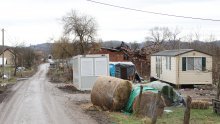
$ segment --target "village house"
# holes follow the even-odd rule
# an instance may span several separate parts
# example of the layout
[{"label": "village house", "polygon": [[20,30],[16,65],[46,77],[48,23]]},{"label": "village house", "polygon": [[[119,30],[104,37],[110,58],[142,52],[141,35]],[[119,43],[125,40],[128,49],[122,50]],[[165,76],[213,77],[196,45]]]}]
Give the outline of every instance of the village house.
[{"label": "village house", "polygon": [[13,66],[14,64],[15,53],[12,51],[14,50],[12,50],[8,48],[6,49],[2,52],[1,51],[0,58],[0,65],[2,65],[3,53],[4,51],[4,64],[7,66]]},{"label": "village house", "polygon": [[130,62],[134,63],[135,66],[137,71],[140,75],[144,77],[148,75],[149,75],[149,69],[150,61],[149,63],[147,57],[145,53],[141,52],[141,50],[137,51],[133,51],[126,43],[122,42],[121,43],[118,47],[112,48],[107,48],[103,47],[98,51],[91,53],[94,54],[109,54],[109,61],[112,62]]},{"label": "village house", "polygon": [[123,41],[122,44],[119,46],[115,48],[108,48],[102,47],[100,50],[93,53],[91,54],[109,54],[109,61],[113,62],[117,62],[121,61],[122,62],[129,61],[129,56],[127,52],[126,52],[129,47],[130,46],[127,46]]},{"label": "village house", "polygon": [[212,84],[212,56],[206,53],[191,49],[180,49],[178,50],[167,50],[156,53],[151,55],[151,79],[155,79],[171,83],[176,85],[193,84]]}]

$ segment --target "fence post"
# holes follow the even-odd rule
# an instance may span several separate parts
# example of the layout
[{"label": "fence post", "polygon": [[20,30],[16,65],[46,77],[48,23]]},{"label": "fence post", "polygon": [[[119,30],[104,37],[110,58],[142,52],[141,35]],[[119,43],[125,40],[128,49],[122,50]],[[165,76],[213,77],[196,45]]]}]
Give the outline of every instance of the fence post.
[{"label": "fence post", "polygon": [[184,120],[183,124],[189,124],[190,120],[190,114],[191,104],[192,98],[189,96],[187,96],[186,101],[186,107],[184,115]]},{"label": "fence post", "polygon": [[144,86],[140,85],[140,92],[137,106],[137,111],[135,113],[136,116],[139,115],[140,107],[141,100],[143,87]]}]

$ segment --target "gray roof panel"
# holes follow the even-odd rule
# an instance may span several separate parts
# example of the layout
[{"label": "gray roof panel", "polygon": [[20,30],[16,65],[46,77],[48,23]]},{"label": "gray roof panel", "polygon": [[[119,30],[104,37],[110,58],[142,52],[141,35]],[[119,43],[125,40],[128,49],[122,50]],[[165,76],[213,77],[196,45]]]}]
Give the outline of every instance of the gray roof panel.
[{"label": "gray roof panel", "polygon": [[192,51],[195,51],[192,49],[177,49],[173,50],[168,50],[162,51],[152,54],[152,56],[175,56],[185,53]]}]

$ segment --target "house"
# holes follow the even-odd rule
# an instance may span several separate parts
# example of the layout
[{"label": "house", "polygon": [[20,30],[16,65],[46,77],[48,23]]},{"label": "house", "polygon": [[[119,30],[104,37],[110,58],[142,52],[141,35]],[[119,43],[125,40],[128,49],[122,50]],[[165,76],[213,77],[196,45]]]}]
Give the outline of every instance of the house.
[{"label": "house", "polygon": [[151,55],[151,79],[156,79],[167,82],[177,85],[192,84],[212,84],[212,56],[206,53],[191,49],[180,49],[178,50],[167,50],[156,53]]},{"label": "house", "polygon": [[[14,54],[13,50],[10,49],[9,48],[5,49],[0,55],[1,61],[3,57],[3,53],[4,51],[4,64],[8,66],[10,66],[14,65],[15,52]],[[1,64],[2,66],[2,61]]]},{"label": "house", "polygon": [[109,54],[109,57],[110,61],[114,62],[121,61],[128,61],[128,57],[124,52],[124,51],[112,48],[106,48],[102,47],[100,50],[95,53],[96,54]]},{"label": "house", "polygon": [[107,48],[103,47],[98,51],[91,53],[94,54],[109,54],[109,60],[112,62],[118,62],[118,61],[122,62],[129,61],[129,56],[127,50],[128,52],[129,46],[127,45],[123,42],[122,41],[121,45],[115,48]]},{"label": "house", "polygon": [[151,55],[150,54],[146,54],[146,51],[142,52],[142,50],[139,50],[135,51],[130,48],[129,45],[123,42],[121,42],[121,44],[119,46],[110,48],[103,47],[101,48],[97,51],[90,53],[93,54],[109,54],[109,58],[110,62],[132,62],[134,64],[137,71],[141,76],[146,77],[149,75],[150,66],[150,59],[149,59],[146,57]]}]

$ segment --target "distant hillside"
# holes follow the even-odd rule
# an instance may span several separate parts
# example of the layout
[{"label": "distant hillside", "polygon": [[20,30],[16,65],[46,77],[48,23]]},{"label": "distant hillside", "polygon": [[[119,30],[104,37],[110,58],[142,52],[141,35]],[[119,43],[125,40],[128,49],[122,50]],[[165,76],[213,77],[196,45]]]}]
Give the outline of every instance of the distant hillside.
[{"label": "distant hillside", "polygon": [[214,43],[216,43],[220,48],[220,41],[214,41]]},{"label": "distant hillside", "polygon": [[[50,54],[51,52],[51,46],[54,44],[52,43],[41,43],[43,44],[34,45],[30,46],[35,50],[40,50],[46,53],[46,54]],[[122,42],[122,41],[113,40],[111,41],[106,41],[102,42],[101,46],[104,47],[110,48],[114,48],[120,46]],[[141,48],[148,44],[151,44],[151,42],[140,42],[142,43],[137,43],[139,47],[140,48]],[[219,46],[220,46],[220,41],[214,41],[213,43]],[[128,46],[132,48],[132,42],[130,43],[125,42]],[[184,46],[188,47],[186,45],[185,46],[183,41],[182,43],[181,48],[185,48]],[[169,42],[165,42],[165,43],[168,47],[170,44]],[[205,43],[203,42],[199,43],[201,44]],[[1,49],[1,44],[0,46],[0,51]]]},{"label": "distant hillside", "polygon": [[50,54],[51,52],[51,47],[53,43],[41,43],[43,44],[32,45],[31,48],[33,48],[35,50],[39,50],[45,52],[46,54]]}]

